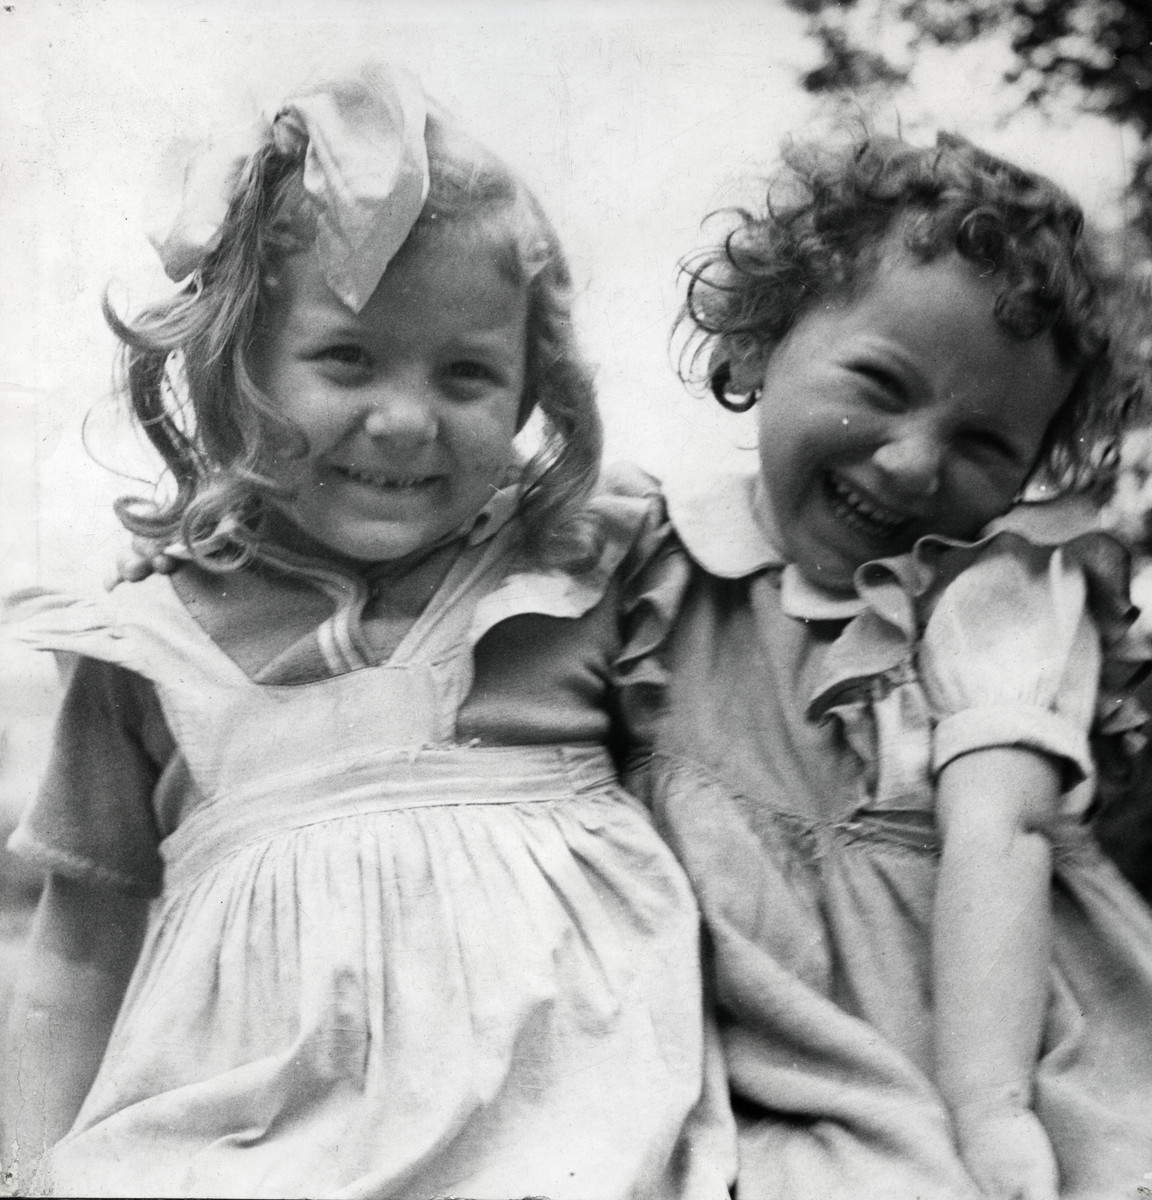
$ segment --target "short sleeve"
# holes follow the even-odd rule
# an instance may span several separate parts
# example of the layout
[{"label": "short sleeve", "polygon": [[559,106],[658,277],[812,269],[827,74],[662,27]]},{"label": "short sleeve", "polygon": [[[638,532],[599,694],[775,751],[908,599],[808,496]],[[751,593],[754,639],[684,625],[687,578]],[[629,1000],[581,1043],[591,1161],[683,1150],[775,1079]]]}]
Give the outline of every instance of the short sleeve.
[{"label": "short sleeve", "polygon": [[108,886],[131,895],[152,896],[159,892],[162,872],[158,830],[152,804],[154,791],[175,750],[152,683],[122,667],[99,660],[62,653],[58,655],[65,677],[64,696],[58,713],[47,770],[38,793],[8,842],[11,851],[41,869]]},{"label": "short sleeve", "polygon": [[694,570],[692,562],[676,534],[656,485],[652,483],[647,499],[648,509],[621,574],[621,650],[613,665],[613,688],[632,751],[631,758],[643,757],[652,747],[656,719],[661,711],[668,678],[665,649]]},{"label": "short sleeve", "polygon": [[1064,761],[1067,784],[1064,810],[1080,813],[1091,799],[1094,772],[1089,740],[1094,718],[1102,662],[1101,645],[1088,602],[1088,583],[1079,562],[1062,547],[1038,546],[1011,536],[992,539],[972,562],[943,588],[927,622],[917,657],[920,675],[936,720],[932,764],[936,773],[959,755],[994,746],[1022,746]]}]

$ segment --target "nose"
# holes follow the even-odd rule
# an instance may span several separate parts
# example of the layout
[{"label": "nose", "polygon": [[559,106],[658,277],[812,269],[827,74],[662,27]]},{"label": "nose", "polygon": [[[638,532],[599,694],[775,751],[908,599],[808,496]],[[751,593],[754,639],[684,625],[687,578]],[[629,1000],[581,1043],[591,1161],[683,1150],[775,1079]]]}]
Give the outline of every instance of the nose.
[{"label": "nose", "polygon": [[364,416],[364,428],[370,438],[417,445],[433,439],[436,433],[437,422],[432,400],[415,380],[383,386],[375,390]]},{"label": "nose", "polygon": [[911,499],[931,498],[939,489],[942,463],[944,459],[944,448],[939,438],[930,430],[912,428],[898,431],[877,448],[872,460],[887,478],[891,487]]}]

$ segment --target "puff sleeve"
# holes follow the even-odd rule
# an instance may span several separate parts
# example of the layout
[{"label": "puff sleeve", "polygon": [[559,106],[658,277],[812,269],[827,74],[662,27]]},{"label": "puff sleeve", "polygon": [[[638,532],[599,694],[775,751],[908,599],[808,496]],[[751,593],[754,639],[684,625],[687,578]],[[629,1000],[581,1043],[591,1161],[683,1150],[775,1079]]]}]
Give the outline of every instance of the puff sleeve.
[{"label": "puff sleeve", "polygon": [[635,468],[630,476],[622,478],[618,467],[614,479],[615,487],[643,502],[646,511],[626,561],[622,564],[620,601],[621,647],[611,669],[614,703],[629,751],[622,757],[627,764],[643,764],[651,754],[669,676],[664,652],[692,573],[691,563],[674,531],[657,484]]},{"label": "puff sleeve", "polygon": [[1092,799],[1095,772],[1089,739],[1094,718],[1102,664],[1101,641],[1090,610],[1088,582],[1078,560],[1063,547],[1039,546],[1008,534],[994,539],[940,591],[925,627],[918,654],[919,673],[935,719],[932,764],[934,774],[960,755],[989,747],[1020,746],[1057,758],[1064,764],[1065,791],[1061,810],[1067,815],[1080,816]]},{"label": "puff sleeve", "polygon": [[50,759],[37,796],[9,840],[9,850],[40,869],[103,885],[130,895],[149,897],[159,892],[162,867],[159,849],[160,837],[152,807],[153,791],[174,748],[151,683],[117,665],[61,652],[65,688],[56,723]]}]

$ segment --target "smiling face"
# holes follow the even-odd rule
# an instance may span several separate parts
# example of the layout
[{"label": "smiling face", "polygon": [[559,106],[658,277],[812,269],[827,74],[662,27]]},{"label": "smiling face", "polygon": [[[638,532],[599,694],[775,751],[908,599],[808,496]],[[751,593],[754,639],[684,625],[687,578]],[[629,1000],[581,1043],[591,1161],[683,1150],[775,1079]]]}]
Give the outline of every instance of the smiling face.
[{"label": "smiling face", "polygon": [[1045,334],[1024,342],[1012,339],[993,319],[998,279],[980,276],[975,265],[953,253],[924,264],[899,254],[882,263],[873,282],[855,299],[805,314],[767,360],[738,364],[733,376],[742,388],[762,387],[759,407],[761,472],[775,522],[778,548],[809,580],[831,590],[849,591],[855,569],[870,559],[904,552],[928,532],[968,539],[1012,504],[1036,461],[1047,427],[1070,391],[1073,375],[1059,364],[1052,339]]},{"label": "smiling face", "polygon": [[293,498],[276,504],[302,533],[338,555],[371,562],[393,560],[430,546],[466,523],[484,506],[510,466],[525,382],[527,289],[501,272],[492,242],[455,226],[411,240],[389,266],[374,294],[358,315],[345,306],[328,290],[314,248],[292,256],[283,265],[277,290],[254,346],[257,380],[274,405],[305,437],[308,451],[303,458],[282,457],[271,474],[293,491]]}]

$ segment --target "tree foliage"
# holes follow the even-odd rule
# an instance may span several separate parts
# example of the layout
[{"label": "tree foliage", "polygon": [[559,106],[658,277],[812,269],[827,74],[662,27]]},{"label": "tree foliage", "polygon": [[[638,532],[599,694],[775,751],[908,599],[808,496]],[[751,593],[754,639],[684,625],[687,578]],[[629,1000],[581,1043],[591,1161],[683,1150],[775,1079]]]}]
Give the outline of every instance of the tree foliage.
[{"label": "tree foliage", "polygon": [[1131,128],[1140,143],[1130,181],[1134,225],[1152,242],[1152,2],[1148,0],[786,0],[791,7],[807,15],[810,33],[821,49],[823,61],[803,78],[804,87],[815,93],[896,89],[908,80],[908,67],[865,45],[858,28],[901,25],[911,50],[925,43],[957,47],[992,34],[1006,37],[1013,57],[1004,79],[1019,86],[1024,103],[1042,108],[1059,99]]}]

